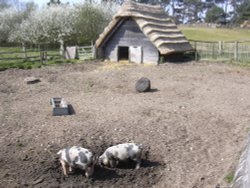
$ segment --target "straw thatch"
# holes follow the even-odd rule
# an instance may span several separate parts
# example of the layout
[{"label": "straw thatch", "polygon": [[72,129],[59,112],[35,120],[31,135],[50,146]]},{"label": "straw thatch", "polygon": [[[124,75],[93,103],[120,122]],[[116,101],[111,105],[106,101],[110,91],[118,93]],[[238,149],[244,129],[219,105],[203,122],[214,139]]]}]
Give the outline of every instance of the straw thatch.
[{"label": "straw thatch", "polygon": [[109,24],[104,30],[102,34],[101,34],[96,42],[96,46],[97,48],[101,47],[108,37],[113,31],[123,18],[130,17],[136,22],[141,30],[149,39],[155,46],[159,50],[160,54],[168,54],[174,52],[182,52],[187,51],[193,49],[185,37],[180,31],[177,27],[173,20],[168,17],[162,8],[158,5],[149,5],[137,3],[130,1],[126,1],[116,15],[114,16],[112,20]]}]

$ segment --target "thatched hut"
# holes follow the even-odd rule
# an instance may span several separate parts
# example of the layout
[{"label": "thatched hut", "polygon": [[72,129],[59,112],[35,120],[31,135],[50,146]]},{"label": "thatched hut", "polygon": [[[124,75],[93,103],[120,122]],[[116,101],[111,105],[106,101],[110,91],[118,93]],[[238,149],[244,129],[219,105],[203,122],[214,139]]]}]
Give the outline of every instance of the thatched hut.
[{"label": "thatched hut", "polygon": [[185,52],[193,49],[187,40],[177,27],[173,20],[167,16],[163,9],[158,5],[149,5],[137,3],[127,0],[109,24],[100,35],[96,42],[97,56],[99,58],[108,59],[112,61],[128,60],[135,63],[156,64],[158,63],[161,56],[166,56],[175,53]]}]

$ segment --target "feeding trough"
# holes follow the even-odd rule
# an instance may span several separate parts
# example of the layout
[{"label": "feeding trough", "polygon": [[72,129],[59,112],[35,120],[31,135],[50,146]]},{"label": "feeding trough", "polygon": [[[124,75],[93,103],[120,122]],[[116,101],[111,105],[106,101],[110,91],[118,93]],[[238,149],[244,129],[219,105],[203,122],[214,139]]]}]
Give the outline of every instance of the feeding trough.
[{"label": "feeding trough", "polygon": [[54,116],[69,115],[69,107],[67,103],[64,99],[65,98],[52,98],[50,101],[51,106],[52,104],[52,115]]}]

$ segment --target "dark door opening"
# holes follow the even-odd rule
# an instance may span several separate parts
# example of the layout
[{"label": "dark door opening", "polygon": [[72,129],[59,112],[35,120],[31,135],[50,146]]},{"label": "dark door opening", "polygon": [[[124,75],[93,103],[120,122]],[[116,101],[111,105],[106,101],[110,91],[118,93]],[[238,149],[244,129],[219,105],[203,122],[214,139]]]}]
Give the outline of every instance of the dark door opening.
[{"label": "dark door opening", "polygon": [[118,61],[123,60],[128,60],[129,58],[129,47],[125,47],[119,46],[118,49]]}]

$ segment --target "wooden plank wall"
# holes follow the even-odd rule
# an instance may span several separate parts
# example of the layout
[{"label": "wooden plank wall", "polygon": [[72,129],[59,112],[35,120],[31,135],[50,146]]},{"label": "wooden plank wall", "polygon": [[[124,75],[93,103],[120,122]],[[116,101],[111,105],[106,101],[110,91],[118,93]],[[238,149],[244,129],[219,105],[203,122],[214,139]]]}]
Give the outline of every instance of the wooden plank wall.
[{"label": "wooden plank wall", "polygon": [[157,63],[159,58],[159,54],[157,49],[146,36],[145,36],[136,23],[132,18],[125,20],[121,25],[113,34],[105,44],[103,45],[104,53],[105,58],[109,59],[113,61],[117,61],[118,59],[117,55],[117,50],[118,46],[142,46],[143,60],[142,58],[143,63],[148,63],[146,64],[153,63]]}]

